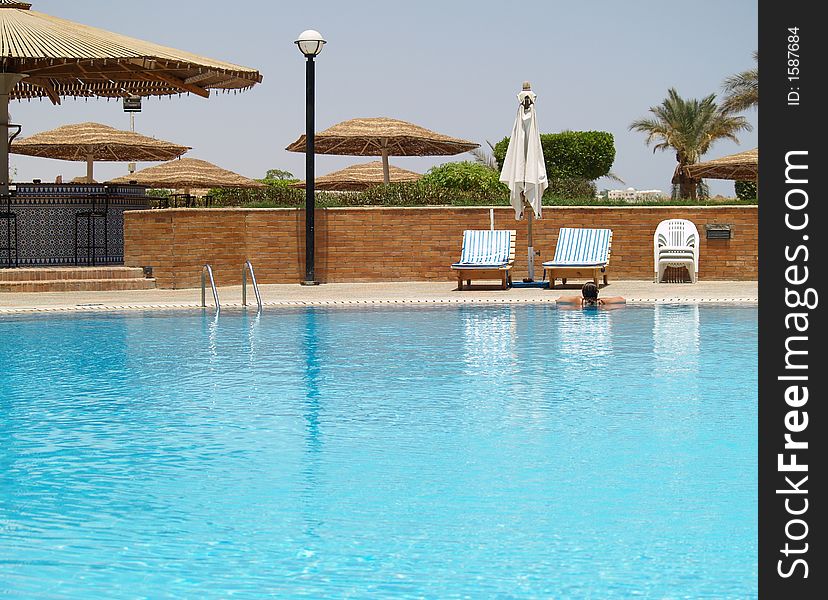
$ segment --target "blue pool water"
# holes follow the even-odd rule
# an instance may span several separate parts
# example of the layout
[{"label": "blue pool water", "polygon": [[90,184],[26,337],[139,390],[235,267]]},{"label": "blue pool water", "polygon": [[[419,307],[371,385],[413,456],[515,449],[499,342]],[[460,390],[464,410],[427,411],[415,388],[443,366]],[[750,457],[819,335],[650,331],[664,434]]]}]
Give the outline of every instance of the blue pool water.
[{"label": "blue pool water", "polygon": [[223,312],[219,318],[202,313],[8,317],[0,320],[0,596],[28,598],[374,598],[397,597],[454,598],[749,598],[757,596],[757,313],[755,307],[665,306],[589,311],[534,307],[414,307],[397,310],[302,309],[254,314]]}]

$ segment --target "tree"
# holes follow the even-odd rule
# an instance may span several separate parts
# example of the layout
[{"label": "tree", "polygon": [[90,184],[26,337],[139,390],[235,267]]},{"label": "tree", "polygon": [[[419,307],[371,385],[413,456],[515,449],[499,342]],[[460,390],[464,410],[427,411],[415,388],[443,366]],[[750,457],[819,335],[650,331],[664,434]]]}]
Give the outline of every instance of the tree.
[{"label": "tree", "polygon": [[699,162],[700,157],[706,153],[714,142],[721,139],[727,139],[738,143],[737,133],[741,131],[750,131],[752,127],[744,117],[732,115],[723,111],[715,102],[715,93],[701,99],[683,99],[674,88],[670,88],[666,99],[659,105],[648,109],[654,117],[636,120],[629,126],[629,130],[647,133],[646,144],[655,143],[653,151],[675,150],[677,164],[671,183],[678,186],[679,198],[696,199],[702,181],[688,176],[683,167]]},{"label": "tree", "polygon": [[721,106],[722,111],[726,113],[737,113],[752,108],[758,109],[758,51],[753,53],[754,60],[757,64],[754,68],[731,76],[726,78],[723,83],[723,88],[725,96]]},{"label": "tree", "polygon": [[497,161],[494,155],[495,147],[492,143],[487,140],[485,141],[491,150],[491,152],[485,151],[479,148],[476,148],[469,151],[473,155],[475,164],[480,164],[494,171],[500,171]]},{"label": "tree", "polygon": [[291,180],[295,179],[292,173],[284,170],[276,169],[270,169],[266,171],[265,179],[270,180]]}]

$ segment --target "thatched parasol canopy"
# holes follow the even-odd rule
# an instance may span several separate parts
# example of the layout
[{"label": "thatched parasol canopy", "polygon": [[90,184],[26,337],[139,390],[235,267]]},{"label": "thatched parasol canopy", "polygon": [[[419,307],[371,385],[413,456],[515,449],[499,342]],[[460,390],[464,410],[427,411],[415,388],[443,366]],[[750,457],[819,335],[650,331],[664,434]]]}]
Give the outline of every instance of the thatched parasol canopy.
[{"label": "thatched parasol canopy", "polygon": [[748,181],[758,181],[758,148],[751,150],[684,167],[687,175],[695,179],[709,178]]},{"label": "thatched parasol canopy", "polygon": [[133,182],[152,188],[175,189],[188,190],[194,188],[257,188],[266,187],[261,183],[215,165],[206,161],[192,158],[184,158],[171,161],[111,180],[111,183],[129,183]]},{"label": "thatched parasol canopy", "polygon": [[[314,135],[314,149],[317,154],[352,155],[359,156],[383,156],[384,182],[390,183],[388,156],[442,156],[463,153],[479,147],[477,143],[447,136],[401,120],[380,117],[351,119],[335,125]],[[285,149],[289,151],[306,152],[306,136],[302,135]]]},{"label": "thatched parasol canopy", "polygon": [[10,151],[17,154],[73,161],[85,161],[87,165],[87,178],[92,180],[92,162],[97,161],[167,161],[178,157],[188,151],[190,147],[184,146],[96,123],[88,122],[79,124],[67,125],[48,131],[39,133],[27,138],[16,140],[12,143]]},{"label": "thatched parasol canopy", "polygon": [[[262,77],[257,70],[200,56],[33,11],[30,3],[1,0],[0,5],[0,139],[8,136],[8,99],[47,97],[56,105],[62,96],[85,97],[100,97],[151,96],[189,93],[208,98],[211,89],[226,90],[246,89],[261,81]],[[0,144],[0,195],[8,192],[8,158],[6,144]]]},{"label": "thatched parasol canopy", "polygon": [[[381,160],[373,162],[353,165],[341,170],[315,178],[315,189],[334,191],[361,191],[384,183],[383,168]],[[423,174],[391,166],[390,171],[390,183],[412,182],[421,178]],[[292,187],[305,188],[305,181],[294,183]]]},{"label": "thatched parasol canopy", "polygon": [[3,72],[28,75],[26,79],[18,83],[11,91],[11,98],[49,97],[54,104],[59,104],[61,96],[91,97],[98,96],[121,97],[128,95],[168,95],[188,92],[207,97],[210,89],[246,89],[261,81],[261,76],[256,70],[95,28],[30,10],[31,3],[6,1],[0,2],[0,61]]}]

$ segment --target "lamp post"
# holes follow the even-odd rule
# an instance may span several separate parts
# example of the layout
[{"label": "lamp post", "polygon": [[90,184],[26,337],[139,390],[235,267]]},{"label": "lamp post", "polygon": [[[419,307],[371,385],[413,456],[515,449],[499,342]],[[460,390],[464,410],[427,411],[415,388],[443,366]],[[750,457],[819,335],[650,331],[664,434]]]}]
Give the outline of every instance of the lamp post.
[{"label": "lamp post", "polygon": [[302,53],[307,59],[306,64],[306,171],[305,175],[306,201],[305,209],[306,231],[306,244],[305,277],[301,285],[319,285],[315,279],[314,265],[315,247],[314,217],[315,210],[314,136],[315,120],[314,110],[315,102],[315,83],[314,58],[320,53],[325,42],[320,33],[314,30],[306,30],[301,33],[295,42]]}]

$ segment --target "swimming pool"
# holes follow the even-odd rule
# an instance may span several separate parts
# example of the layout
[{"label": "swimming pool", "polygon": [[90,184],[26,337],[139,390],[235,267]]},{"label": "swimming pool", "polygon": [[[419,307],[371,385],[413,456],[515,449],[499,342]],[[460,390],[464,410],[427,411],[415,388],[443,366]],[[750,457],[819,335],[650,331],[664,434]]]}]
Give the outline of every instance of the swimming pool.
[{"label": "swimming pool", "polygon": [[0,318],[0,597],[363,597],[748,598],[757,596],[757,312],[754,306],[660,306],[588,311],[535,306],[411,307],[396,309],[302,309],[254,314],[154,313]]}]

